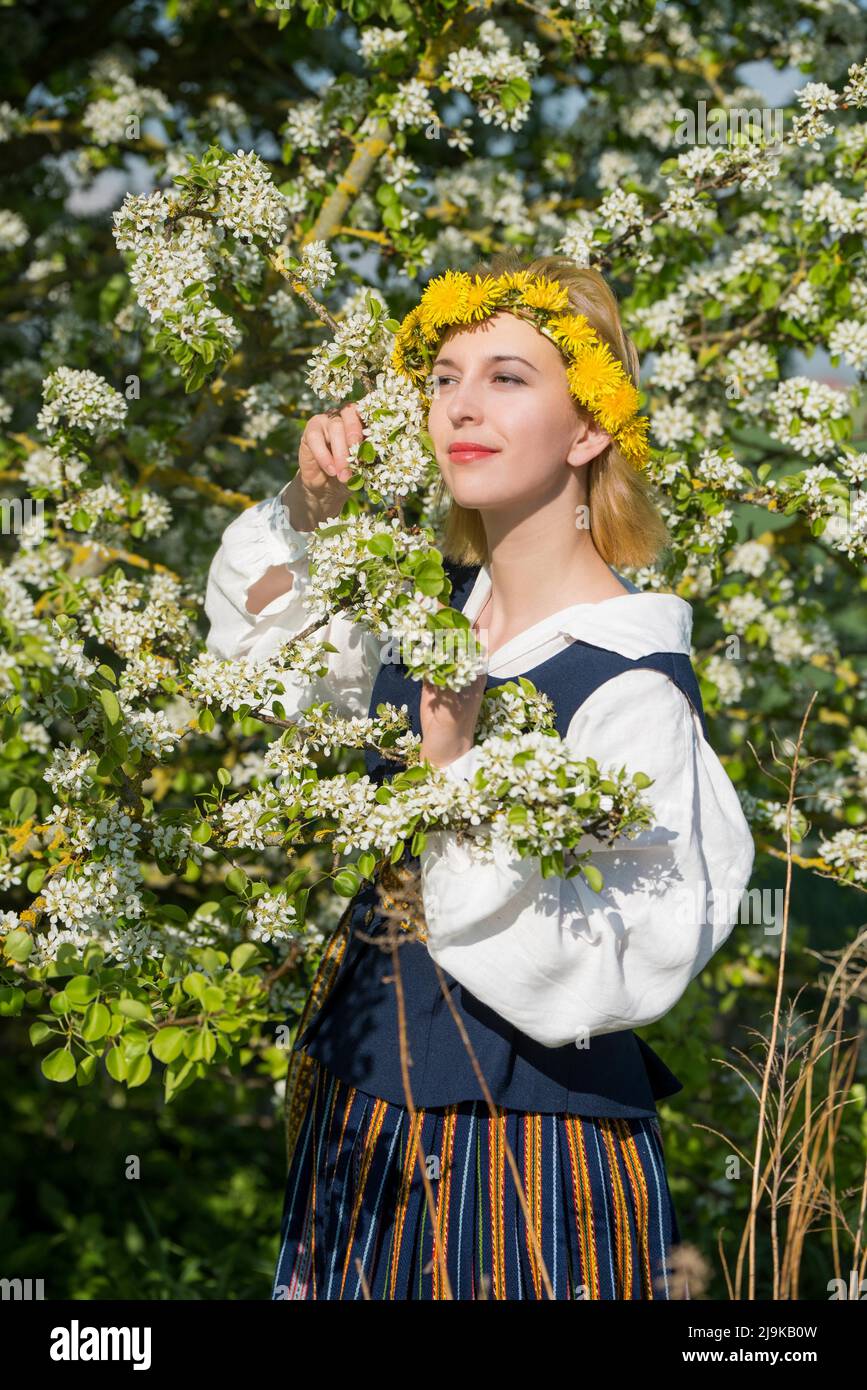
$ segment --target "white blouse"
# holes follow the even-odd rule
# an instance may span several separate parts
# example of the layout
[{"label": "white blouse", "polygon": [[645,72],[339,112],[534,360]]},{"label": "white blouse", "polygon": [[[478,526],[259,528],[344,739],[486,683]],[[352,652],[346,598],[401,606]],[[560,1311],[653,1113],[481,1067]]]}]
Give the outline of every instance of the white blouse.
[{"label": "white blouse", "polygon": [[[753,865],[755,844],[734,786],[703,733],[698,715],[674,681],[658,671],[627,671],[605,682],[576,709],[564,738],[578,756],[593,756],[602,767],[642,771],[655,780],[644,794],[654,805],[655,824],[630,840],[624,836],[609,846],[586,834],[580,843],[605,878],[602,892],[592,891],[583,876],[543,879],[535,860],[496,855],[493,863],[482,863],[453,832],[429,832],[420,859],[428,951],[442,968],[519,1030],[546,1045],[585,1044],[587,1037],[651,1024],[668,1012],[732,932]],[[205,609],[211,625],[206,645],[218,656],[264,661],[312,620],[302,601],[309,584],[306,534],[293,529],[279,495],[247,509],[227,527],[208,574]],[[658,651],[691,653],[692,608],[677,595],[638,592],[563,608],[500,646],[489,660],[489,675],[511,677],[528,672],[578,638],[633,659]],[[291,688],[280,699],[288,715],[328,698],[339,716],[367,715],[382,644],[369,631],[336,614],[316,634],[334,645],[326,677]],[[253,615],[246,610],[246,592],[270,567],[285,562],[294,576],[292,589]],[[463,612],[473,622],[491,593],[490,570],[482,565]],[[472,778],[479,755],[475,747],[442,769],[456,781]]]}]

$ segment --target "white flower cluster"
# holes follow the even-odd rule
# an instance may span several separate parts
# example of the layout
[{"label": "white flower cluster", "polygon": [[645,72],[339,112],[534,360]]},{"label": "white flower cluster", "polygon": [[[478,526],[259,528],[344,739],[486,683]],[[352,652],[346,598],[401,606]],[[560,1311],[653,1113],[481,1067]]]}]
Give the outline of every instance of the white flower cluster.
[{"label": "white flower cluster", "polygon": [[557,243],[556,250],[572,259],[581,269],[590,266],[593,250],[594,232],[596,220],[592,213],[582,208],[568,218],[565,230]]},{"label": "white flower cluster", "polygon": [[697,361],[689,350],[683,347],[678,347],[660,353],[656,359],[652,369],[647,378],[648,383],[660,385],[665,389],[677,391],[682,390],[696,379],[698,368]]},{"label": "white flower cluster", "polygon": [[29,238],[29,231],[25,222],[16,212],[8,209],[0,209],[0,252],[10,252],[26,243]]},{"label": "white flower cluster", "polygon": [[832,359],[842,356],[859,372],[867,368],[867,322],[849,319],[836,323],[828,338],[827,347]]},{"label": "white flower cluster", "polygon": [[848,70],[848,81],[841,96],[841,104],[858,107],[864,107],[867,103],[867,61],[857,64],[852,64]]},{"label": "white flower cluster", "polygon": [[837,458],[835,469],[823,463],[813,465],[802,473],[777,480],[769,480],[766,485],[778,494],[780,510],[791,501],[813,522],[823,517],[828,521],[822,532],[822,540],[854,561],[867,558],[867,474],[867,453],[846,452]]},{"label": "white flower cluster", "polygon": [[198,865],[205,856],[205,847],[192,840],[190,828],[187,824],[169,824],[163,819],[155,819],[149,827],[151,835],[151,846],[154,856],[164,863],[181,870],[189,859]]},{"label": "white flower cluster", "polygon": [[390,101],[390,118],[398,130],[415,129],[425,125],[437,126],[438,117],[435,109],[431,103],[427,84],[416,78],[412,78],[398,86]]},{"label": "white flower cluster", "polygon": [[407,31],[388,28],[363,28],[359,35],[359,46],[362,57],[367,65],[373,65],[382,58],[398,51],[407,40]]},{"label": "white flower cluster", "polygon": [[[726,356],[723,364],[727,374],[733,378],[741,392],[751,393],[767,381],[778,377],[778,365],[775,355],[768,345],[758,342],[745,342],[730,350]],[[736,403],[741,405],[745,402],[743,396],[739,399],[735,398]]]},{"label": "white flower cluster", "polygon": [[80,798],[93,784],[92,780],[96,765],[94,759],[80,748],[61,745],[53,749],[51,759],[48,765],[43,771],[43,778],[57,796],[64,792],[73,798]]},{"label": "white flower cluster", "polygon": [[751,481],[749,470],[743,465],[728,450],[724,453],[712,448],[706,448],[700,451],[695,471],[697,477],[724,492],[736,492]]},{"label": "white flower cluster", "polygon": [[779,309],[803,325],[815,322],[821,315],[821,308],[816,289],[808,280],[804,279],[800,282],[779,301]]},{"label": "white flower cluster", "polygon": [[292,105],[282,128],[282,133],[286,141],[302,150],[309,151],[326,147],[341,134],[340,120],[334,111],[326,112],[322,100],[310,99]]},{"label": "white flower cluster", "polygon": [[248,909],[246,917],[249,939],[266,943],[295,936],[298,932],[298,919],[292,899],[281,893],[266,893],[257,897],[252,907]]},{"label": "white flower cluster", "polygon": [[[776,800],[756,797],[747,792],[739,789],[738,795],[746,815],[752,826],[765,828],[785,836],[789,814],[786,804]],[[805,816],[799,808],[793,806],[790,821],[793,841],[797,842],[804,838],[808,828]]]},{"label": "white flower cluster", "polygon": [[22,478],[29,486],[43,488],[54,493],[61,492],[67,487],[77,487],[87,467],[86,460],[70,455],[63,455],[49,446],[35,448],[23,461],[21,466]]},{"label": "white flower cluster", "polygon": [[309,243],[303,247],[300,258],[300,264],[292,273],[298,280],[312,288],[323,288],[333,279],[337,268],[336,263],[325,241],[320,239]]},{"label": "white flower cluster", "polygon": [[165,679],[175,679],[179,675],[176,663],[169,657],[143,652],[129,659],[119,675],[119,687],[141,695],[160,688],[160,682]]},{"label": "white flower cluster", "polygon": [[840,870],[842,875],[859,883],[867,883],[867,834],[862,830],[847,828],[837,832],[829,839],[819,839],[819,854],[829,865]]},{"label": "white flower cluster", "polygon": [[782,381],[769,396],[767,404],[774,421],[770,429],[772,437],[792,448],[795,452],[805,456],[826,453],[834,449],[836,442],[829,425],[831,421],[846,419],[849,414],[849,406],[845,392],[827,384],[802,376],[796,376]]},{"label": "white flower cluster", "polygon": [[307,360],[305,379],[310,388],[320,399],[341,402],[351,393],[361,372],[369,369],[371,364],[381,365],[391,351],[393,336],[385,327],[383,316],[371,314],[364,305],[351,310],[339,325],[332,339],[319,345]]},{"label": "white flower cluster", "polygon": [[259,706],[269,699],[271,692],[268,680],[268,667],[235,659],[222,660],[208,650],[197,656],[188,669],[187,678],[191,694],[209,704],[217,704],[221,710],[237,709],[243,705]]},{"label": "white flower cluster", "polygon": [[[312,615],[326,614],[333,608],[336,591],[347,578],[358,582],[360,565],[372,558],[366,542],[376,535],[390,536],[396,553],[409,555],[428,548],[428,538],[403,531],[397,518],[384,519],[372,513],[362,513],[343,522],[330,535],[323,534],[327,530],[338,525],[335,521],[323,522],[312,532],[308,543],[310,587],[303,601]],[[377,621],[381,609],[402,591],[403,581],[398,577],[394,577],[375,603],[371,595],[364,607],[372,625],[380,631],[383,625]],[[359,596],[364,603],[365,591],[361,588]]]},{"label": "white flower cluster", "polygon": [[37,631],[39,627],[39,619],[35,611],[33,600],[19,581],[7,568],[0,570],[0,597],[3,614],[7,622],[20,634]]},{"label": "white flower cluster", "polygon": [[240,150],[222,166],[217,179],[221,192],[215,211],[218,220],[237,237],[242,240],[252,241],[254,237],[260,237],[270,246],[276,245],[287,231],[289,214],[285,197],[275,186],[268,169],[256,152]]},{"label": "white flower cluster", "polygon": [[[148,194],[129,194],[113,216],[117,249],[133,251],[135,259],[127,272],[139,303],[146,311],[152,323],[161,324],[171,322],[173,332],[183,341],[191,343],[214,334],[231,344],[239,343],[241,335],[234,321],[209,301],[208,293],[215,288],[219,243],[223,228],[199,219],[182,218],[169,231],[167,225],[175,206],[161,190]],[[190,296],[185,292],[196,283],[205,287],[202,293]]]},{"label": "white flower cluster", "polygon": [[243,404],[244,430],[245,437],[256,442],[261,442],[286,423],[287,416],[282,408],[284,401],[284,395],[273,383],[264,382],[251,385],[245,392]]},{"label": "white flower cluster", "polygon": [[754,578],[759,578],[764,574],[771,559],[772,550],[766,543],[756,540],[750,540],[739,544],[733,547],[727,559],[726,568],[726,573],[739,572],[747,574]]},{"label": "white flower cluster", "polygon": [[358,411],[365,427],[365,441],[376,450],[377,461],[370,465],[358,461],[359,444],[349,449],[349,457],[362,475],[369,490],[391,499],[405,496],[424,487],[432,475],[433,462],[420,437],[426,423],[423,398],[411,382],[389,366],[376,375],[376,387],[357,402]]},{"label": "white flower cluster", "polygon": [[38,938],[40,959],[51,959],[62,942],[70,942],[80,949],[95,940],[122,959],[140,956],[129,937],[128,927],[142,917],[141,872],[136,857],[142,826],[116,807],[101,808],[103,814],[85,821],[70,807],[56,805],[46,820],[68,836],[71,845],[79,853],[97,850],[100,856],[61,872],[52,873],[43,884],[40,904],[52,927]]},{"label": "white flower cluster", "polygon": [[65,428],[78,428],[98,437],[119,430],[125,423],[128,409],[126,400],[105,379],[89,369],[78,370],[60,366],[43,381],[43,405],[37,417],[37,429],[49,436]]},{"label": "white flower cluster", "polygon": [[171,102],[159,89],[139,86],[128,74],[120,73],[113,79],[114,96],[97,98],[87,106],[81,118],[82,126],[94,144],[104,147],[114,143],[140,139],[140,121],[146,116],[170,117],[172,112]]},{"label": "white flower cluster", "polygon": [[181,585],[172,575],[155,573],[142,582],[131,581],[123,575],[113,574],[107,579],[92,577],[80,581],[90,601],[82,608],[79,620],[85,635],[96,636],[123,657],[136,658],[152,647],[163,647],[173,651],[191,642],[193,634],[193,617],[189,609],[181,604]]},{"label": "white flower cluster", "polygon": [[826,180],[807,188],[800,199],[800,210],[805,221],[809,223],[824,223],[835,237],[851,233],[862,234],[867,230],[867,200],[864,196],[859,200],[847,197]]},{"label": "white flower cluster", "polygon": [[0,101],[0,144],[8,141],[12,136],[26,127],[27,119],[23,114],[19,112],[6,101]]},{"label": "white flower cluster", "polygon": [[701,674],[715,685],[719,693],[720,704],[725,708],[739,703],[744,692],[745,680],[738,668],[736,662],[717,653],[708,658],[701,669]]},{"label": "white flower cluster", "polygon": [[260,825],[259,821],[267,812],[279,809],[279,804],[275,799],[270,788],[262,794],[251,793],[232,802],[224,802],[220,808],[224,842],[227,846],[261,851],[269,843],[277,843],[282,832],[270,821]]},{"label": "white flower cluster", "polygon": [[85,510],[91,518],[91,525],[86,529],[92,529],[99,522],[108,518],[118,522],[125,512],[126,502],[120,491],[111,484],[103,484],[96,488],[78,493],[73,497],[59,503],[55,512],[56,520],[68,526],[74,514],[80,510]]},{"label": "white flower cluster", "polygon": [[509,37],[493,20],[487,19],[479,25],[473,47],[460,48],[449,53],[443,76],[451,86],[468,94],[476,106],[479,118],[486,124],[492,124],[504,130],[517,131],[525,124],[530,112],[531,99],[503,103],[503,87],[518,79],[528,84],[541,59],[541,52],[537,45],[528,41],[524,42],[521,55],[512,51]]},{"label": "white flower cluster", "polygon": [[530,732],[541,732],[555,728],[555,707],[549,696],[533,687],[532,683],[519,676],[512,680],[488,689],[485,693],[479,713],[475,736],[476,742],[482,742],[491,737],[506,738]]}]

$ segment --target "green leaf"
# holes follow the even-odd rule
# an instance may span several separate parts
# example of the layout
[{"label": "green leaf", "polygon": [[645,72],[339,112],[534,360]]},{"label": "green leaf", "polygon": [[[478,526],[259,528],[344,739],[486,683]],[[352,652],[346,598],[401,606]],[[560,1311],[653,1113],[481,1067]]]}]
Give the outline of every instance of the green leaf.
[{"label": "green leaf", "polygon": [[334,890],[342,897],[351,898],[357,891],[360,885],[359,875],[353,866],[348,866],[337,873],[333,881]]},{"label": "green leaf", "polygon": [[21,1013],[25,1000],[25,994],[23,990],[17,987],[7,986],[0,988],[0,1016],[10,1017],[17,1016]]},{"label": "green leaf", "polygon": [[4,952],[7,958],[19,963],[25,962],[32,952],[34,945],[33,939],[24,928],[16,928],[6,935],[3,945]]},{"label": "green leaf", "polygon": [[32,894],[37,894],[41,888],[47,872],[46,866],[42,865],[38,865],[29,872],[26,881],[27,888]]},{"label": "green leaf", "polygon": [[38,804],[36,795],[31,787],[19,787],[12,794],[9,801],[9,808],[17,824],[25,822],[33,816]]},{"label": "green leaf", "polygon": [[185,1031],[179,1027],[172,1025],[159,1030],[151,1042],[151,1049],[154,1056],[163,1063],[168,1064],[175,1060],[182,1052],[184,1043]]},{"label": "green leaf", "polygon": [[105,1062],[108,1073],[115,1081],[122,1082],[126,1080],[127,1072],[127,1064],[120,1046],[114,1046],[105,1053]]},{"label": "green leaf", "polygon": [[146,1052],[129,1061],[127,1068],[127,1085],[130,1089],[144,1084],[148,1079],[152,1070],[151,1058]]},{"label": "green leaf", "polygon": [[214,716],[208,708],[204,708],[199,712],[198,719],[198,724],[200,729],[204,732],[209,732],[214,729],[216,722]]},{"label": "green leaf", "polygon": [[39,1045],[48,1038],[52,1034],[52,1030],[48,1024],[41,1020],[37,1020],[30,1025],[29,1032],[29,1038],[31,1045],[35,1047]]},{"label": "green leaf", "polygon": [[104,688],[99,690],[99,698],[109,724],[113,726],[119,723],[121,718],[121,710],[117,697],[113,691]]},{"label": "green leaf", "polygon": [[69,998],[74,1002],[86,1004],[93,1000],[98,993],[98,985],[90,976],[84,974],[73,977],[65,986],[65,990]]},{"label": "green leaf", "polygon": [[65,1048],[58,1048],[46,1055],[41,1062],[41,1069],[46,1078],[52,1081],[62,1083],[71,1080],[77,1070],[75,1060],[70,1051]]},{"label": "green leaf", "polygon": [[134,998],[122,998],[116,1002],[115,1007],[117,1012],[128,1018],[138,1020],[151,1018],[151,1010],[147,1004]]},{"label": "green leaf", "polygon": [[387,534],[380,533],[374,536],[367,541],[367,548],[373,555],[394,557],[395,553],[395,543],[393,537]]},{"label": "green leaf", "polygon": [[258,958],[262,958],[262,954],[256,944],[251,942],[244,942],[235,947],[231,954],[230,961],[232,970],[240,973]]},{"label": "green leaf", "polygon": [[184,1050],[189,1059],[193,1061],[208,1061],[212,1060],[216,1050],[216,1040],[209,1027],[203,1026],[187,1038]]},{"label": "green leaf", "polygon": [[596,866],[588,863],[581,866],[581,871],[592,891],[599,893],[604,886],[604,880],[602,875]]},{"label": "green leaf", "polygon": [[97,1054],[91,1054],[83,1058],[78,1062],[76,1074],[76,1082],[77,1086],[83,1086],[91,1083],[95,1077],[99,1058]]},{"label": "green leaf", "polygon": [[90,1042],[98,1041],[108,1034],[111,1023],[111,1013],[105,1004],[97,1002],[90,1005],[84,1019],[81,1032],[84,1040]]}]

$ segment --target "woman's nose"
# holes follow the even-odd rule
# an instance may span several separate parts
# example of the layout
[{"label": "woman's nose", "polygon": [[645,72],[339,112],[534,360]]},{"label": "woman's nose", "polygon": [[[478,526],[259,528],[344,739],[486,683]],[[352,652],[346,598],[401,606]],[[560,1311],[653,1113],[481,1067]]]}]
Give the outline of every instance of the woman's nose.
[{"label": "woman's nose", "polygon": [[481,408],[477,390],[470,385],[462,383],[450,391],[446,407],[448,417],[453,423],[457,424],[466,419],[480,419]]}]

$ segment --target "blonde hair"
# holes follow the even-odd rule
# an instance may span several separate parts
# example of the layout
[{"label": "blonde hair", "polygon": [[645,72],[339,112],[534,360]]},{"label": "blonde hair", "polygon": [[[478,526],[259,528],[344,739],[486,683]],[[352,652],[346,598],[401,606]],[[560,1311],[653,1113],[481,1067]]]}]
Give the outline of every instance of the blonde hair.
[{"label": "blonde hair", "polygon": [[[587,500],[591,535],[596,549],[608,565],[639,568],[651,564],[671,539],[648,479],[624,458],[613,441],[587,465]],[[521,269],[559,280],[568,292],[571,310],[584,316],[622,364],[634,385],[638,386],[639,362],[636,346],[623,330],[617,299],[598,270],[579,267],[566,256],[536,257],[526,262],[514,251],[506,251],[476,263],[468,274],[498,276]],[[476,509],[461,507],[452,496],[447,512],[440,547],[445,557],[458,564],[477,565],[490,561],[482,514]],[[450,495],[442,476],[434,488],[434,504],[438,506]],[[575,410],[586,415],[581,404],[573,399]]]}]

